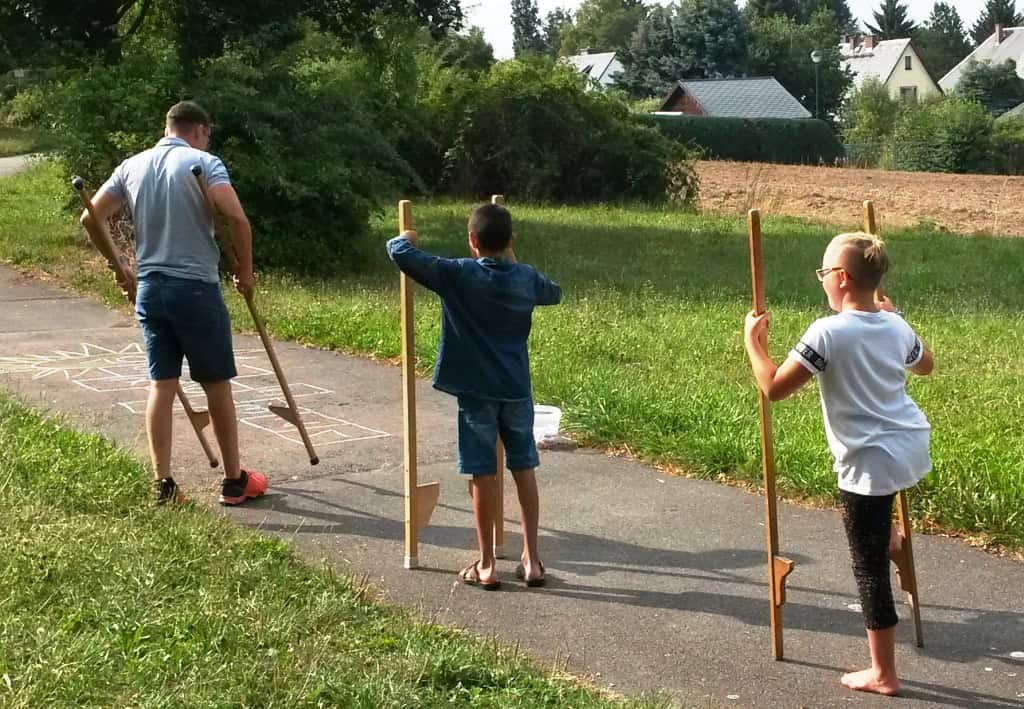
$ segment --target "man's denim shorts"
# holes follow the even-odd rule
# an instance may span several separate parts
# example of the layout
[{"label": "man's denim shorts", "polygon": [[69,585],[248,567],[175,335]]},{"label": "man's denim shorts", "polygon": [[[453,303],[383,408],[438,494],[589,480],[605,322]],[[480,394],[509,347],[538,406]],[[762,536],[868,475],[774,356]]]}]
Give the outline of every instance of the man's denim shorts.
[{"label": "man's denim shorts", "polygon": [[202,383],[212,383],[236,377],[230,322],[220,289],[220,284],[180,278],[157,272],[150,272],[139,279],[135,308],[146,346],[149,375],[150,380],[175,379],[181,377],[183,357],[187,358],[192,380]]},{"label": "man's denim shorts", "polygon": [[534,410],[532,399],[512,401],[501,401],[485,399],[470,395],[459,395],[457,436],[458,446],[458,469],[460,473],[476,476],[492,475],[497,473],[496,446],[499,434],[505,447],[506,465],[512,471],[532,469],[539,465],[539,458],[533,434]]}]

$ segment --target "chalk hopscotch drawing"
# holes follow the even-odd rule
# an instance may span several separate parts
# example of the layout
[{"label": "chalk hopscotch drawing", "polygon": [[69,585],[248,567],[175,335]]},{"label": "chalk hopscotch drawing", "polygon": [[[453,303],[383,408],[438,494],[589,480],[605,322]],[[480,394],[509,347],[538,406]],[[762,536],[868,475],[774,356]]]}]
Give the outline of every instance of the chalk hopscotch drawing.
[{"label": "chalk hopscotch drawing", "polygon": [[[29,374],[33,380],[58,377],[90,391],[98,393],[123,392],[141,392],[140,397],[116,402],[122,407],[135,415],[144,414],[149,383],[145,352],[138,342],[119,347],[106,347],[93,343],[81,343],[79,350],[55,350],[49,353],[0,357],[0,375]],[[302,442],[295,428],[269,411],[266,405],[281,398],[281,393],[272,370],[261,366],[266,354],[260,349],[243,349],[234,351],[238,375],[233,381],[238,420],[245,425],[302,446]],[[311,399],[332,394],[332,390],[308,383],[296,382],[291,387],[311,439],[320,447],[387,437],[391,434],[325,414],[307,406]],[[182,386],[196,409],[205,408],[205,396],[201,386],[188,378],[188,368],[186,363],[183,367]]]}]

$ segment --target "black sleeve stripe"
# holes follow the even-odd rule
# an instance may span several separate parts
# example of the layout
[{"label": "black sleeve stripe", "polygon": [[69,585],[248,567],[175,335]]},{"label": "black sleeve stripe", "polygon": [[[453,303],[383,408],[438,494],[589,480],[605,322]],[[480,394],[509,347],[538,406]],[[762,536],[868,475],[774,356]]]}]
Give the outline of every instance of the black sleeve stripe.
[{"label": "black sleeve stripe", "polygon": [[797,343],[794,349],[809,363],[820,372],[825,371],[827,364],[827,360],[807,344],[801,341]]},{"label": "black sleeve stripe", "polygon": [[915,345],[908,356],[905,362],[906,365],[912,365],[920,358],[922,346],[919,339],[915,341]]}]

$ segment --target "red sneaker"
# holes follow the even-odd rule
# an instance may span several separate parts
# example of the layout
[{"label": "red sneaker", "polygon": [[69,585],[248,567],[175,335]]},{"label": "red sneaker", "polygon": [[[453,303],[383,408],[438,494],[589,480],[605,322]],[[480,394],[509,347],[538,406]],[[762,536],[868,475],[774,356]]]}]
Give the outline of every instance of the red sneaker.
[{"label": "red sneaker", "polygon": [[225,478],[222,483],[222,490],[219,500],[222,505],[232,506],[242,504],[248,499],[261,496],[266,492],[268,485],[266,476],[259,472],[243,470],[239,478],[233,479]]}]

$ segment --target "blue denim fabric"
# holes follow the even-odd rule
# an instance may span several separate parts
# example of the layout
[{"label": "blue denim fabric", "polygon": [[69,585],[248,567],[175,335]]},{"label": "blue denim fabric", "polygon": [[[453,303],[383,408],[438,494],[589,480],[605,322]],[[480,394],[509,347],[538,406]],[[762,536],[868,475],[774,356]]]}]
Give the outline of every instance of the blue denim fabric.
[{"label": "blue denim fabric", "polygon": [[434,388],[456,395],[466,394],[500,401],[517,401],[532,397],[527,346],[534,306],[559,304],[561,297],[561,288],[528,265],[492,258],[441,258],[420,250],[404,237],[400,236],[388,241],[387,254],[403,272],[441,297],[442,317],[439,349],[434,372]]},{"label": "blue denim fabric", "polygon": [[458,456],[458,469],[460,473],[476,476],[495,475],[498,462],[496,458],[496,444],[499,433],[505,448],[507,467],[513,471],[535,469],[540,463],[533,433],[534,411],[532,399],[513,401],[499,401],[461,394],[458,399],[457,434]]},{"label": "blue denim fabric", "polygon": [[151,272],[139,279],[135,309],[145,342],[150,380],[176,379],[181,376],[182,358],[187,357],[192,380],[203,383],[221,381],[236,377],[230,321],[218,283],[209,283],[199,280],[178,278],[157,272]]}]

